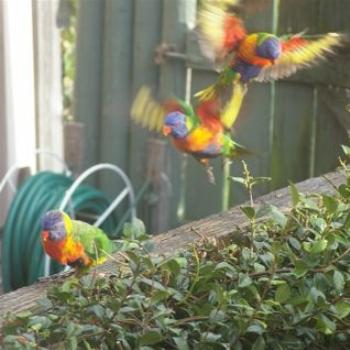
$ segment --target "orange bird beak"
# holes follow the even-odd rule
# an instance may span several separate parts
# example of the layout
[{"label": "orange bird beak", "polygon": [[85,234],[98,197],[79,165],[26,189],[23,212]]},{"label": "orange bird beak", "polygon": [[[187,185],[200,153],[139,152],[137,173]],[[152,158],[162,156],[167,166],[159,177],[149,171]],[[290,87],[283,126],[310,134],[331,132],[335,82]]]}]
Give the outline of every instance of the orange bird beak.
[{"label": "orange bird beak", "polygon": [[42,231],[41,234],[42,241],[45,242],[49,239],[49,231]]},{"label": "orange bird beak", "polygon": [[165,125],[164,127],[163,125],[163,134],[164,136],[168,136],[171,132],[171,128],[170,127]]}]

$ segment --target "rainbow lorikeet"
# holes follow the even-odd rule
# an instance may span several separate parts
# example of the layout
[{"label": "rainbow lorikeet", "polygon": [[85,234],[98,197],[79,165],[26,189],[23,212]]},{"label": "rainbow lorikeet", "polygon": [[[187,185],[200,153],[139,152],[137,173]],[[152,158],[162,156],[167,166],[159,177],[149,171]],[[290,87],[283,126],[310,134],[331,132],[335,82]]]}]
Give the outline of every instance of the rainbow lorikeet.
[{"label": "rainbow lorikeet", "polygon": [[303,34],[299,34],[279,37],[269,33],[256,33],[248,34],[241,20],[234,12],[234,6],[238,6],[239,0],[226,0],[222,2],[209,0],[203,0],[198,13],[198,28],[201,47],[204,54],[213,61],[223,63],[223,68],[216,83],[199,92],[195,96],[201,100],[207,100],[216,95],[233,81],[237,84],[246,84],[252,80],[261,82],[271,81],[290,76],[301,68],[313,65],[317,63],[328,54],[333,52],[334,48],[340,45],[343,39],[342,34],[330,33],[321,36],[316,39],[308,39]]},{"label": "rainbow lorikeet", "polygon": [[54,260],[63,265],[68,265],[75,268],[80,271],[91,266],[97,265],[106,261],[106,256],[114,251],[114,244],[102,230],[87,223],[80,221],[71,219],[67,214],[62,211],[57,210],[53,210],[46,213],[42,219],[42,224],[41,239],[45,252]]},{"label": "rainbow lorikeet", "polygon": [[231,136],[227,131],[234,124],[240,108],[240,103],[245,92],[245,89],[236,89],[234,94],[223,104],[219,98],[198,103],[195,109],[189,104],[179,99],[174,98],[166,100],[161,104],[155,101],[150,94],[150,89],[146,87],[142,87],[135,98],[131,111],[131,115],[135,122],[140,124],[150,130],[163,131],[164,136],[170,136],[174,145],[179,151],[190,154],[202,164],[206,167],[210,182],[214,182],[214,178],[211,167],[209,165],[209,159],[219,156],[229,158],[233,158],[249,152],[246,149],[232,140]]}]

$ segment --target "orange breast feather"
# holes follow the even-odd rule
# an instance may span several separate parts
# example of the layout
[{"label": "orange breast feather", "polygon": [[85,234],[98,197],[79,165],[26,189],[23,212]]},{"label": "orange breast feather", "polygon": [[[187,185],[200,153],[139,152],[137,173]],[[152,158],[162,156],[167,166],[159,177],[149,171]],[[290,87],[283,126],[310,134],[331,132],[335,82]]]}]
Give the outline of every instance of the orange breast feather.
[{"label": "orange breast feather", "polygon": [[189,153],[200,152],[205,149],[213,142],[216,140],[218,133],[203,126],[200,126],[193,131],[190,135],[185,138],[181,139],[173,139],[174,145],[181,151]]},{"label": "orange breast feather", "polygon": [[85,257],[84,247],[78,242],[74,242],[72,238],[67,238],[66,240],[59,242],[50,241],[50,240],[43,241],[43,245],[46,253],[52,258],[61,264],[66,265],[75,261],[80,258]]}]

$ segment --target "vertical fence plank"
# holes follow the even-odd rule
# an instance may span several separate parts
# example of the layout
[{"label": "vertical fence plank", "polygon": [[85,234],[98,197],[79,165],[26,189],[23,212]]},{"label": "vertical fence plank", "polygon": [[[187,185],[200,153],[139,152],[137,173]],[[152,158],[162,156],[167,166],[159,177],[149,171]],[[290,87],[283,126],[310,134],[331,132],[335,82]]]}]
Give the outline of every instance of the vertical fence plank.
[{"label": "vertical fence plank", "polygon": [[276,84],[276,116],[274,145],[274,160],[275,164],[272,182],[274,188],[279,188],[284,186],[288,180],[295,182],[307,178],[309,169],[311,132],[311,124],[313,113],[313,101],[314,95],[312,87],[301,84],[294,84],[286,82],[281,82]]},{"label": "vertical fence plank", "polygon": [[[132,76],[131,97],[133,98],[142,85],[148,85],[155,93],[158,85],[159,73],[159,68],[154,62],[155,50],[161,39],[162,4],[162,0],[150,0],[146,1],[140,0],[134,0],[134,6],[133,39],[131,44],[133,48],[133,55],[130,59],[132,63]],[[132,182],[136,191],[143,187],[146,180],[147,164],[147,141],[150,136],[149,132],[139,126],[131,122],[129,126],[128,161],[128,167]],[[148,213],[145,207],[147,206],[147,195],[146,202],[142,201],[138,207],[139,215],[144,219],[147,226],[149,225]]]},{"label": "vertical fence plank", "polygon": [[338,157],[342,155],[341,144],[348,145],[349,141],[348,132],[350,129],[350,125],[349,120],[350,114],[347,109],[347,107],[350,102],[350,94],[346,90],[326,87],[321,87],[319,90],[319,99],[316,133],[316,148],[315,171],[315,176],[317,176],[334,169],[339,165]]},{"label": "vertical fence plank", "polygon": [[[133,1],[125,1],[105,0],[104,17],[102,74],[101,93],[101,109],[99,121],[100,129],[98,150],[99,152],[98,158],[100,162],[108,162],[117,165],[127,172],[128,158],[128,139],[130,95],[131,89],[132,67],[132,62],[131,58],[133,54],[132,46],[133,30]],[[107,192],[111,196],[115,195],[123,189],[124,183],[111,172],[101,172],[98,177],[99,186]]]},{"label": "vertical fence plank", "polygon": [[[163,7],[162,41],[174,45],[177,52],[185,52],[188,28],[194,23],[195,8],[196,0],[164,0]],[[172,94],[183,99],[185,98],[186,72],[185,62],[179,60],[169,59],[160,67],[160,76],[159,87],[160,93],[164,96],[168,96]],[[168,152],[171,166],[169,170],[170,177],[173,189],[173,195],[170,208],[172,215],[169,222],[171,226],[178,224],[178,219],[176,215],[178,211],[178,206],[181,201],[179,194],[180,194],[181,178],[181,156],[172,146]]]},{"label": "vertical fence plank", "polygon": [[91,0],[87,1],[79,1],[77,28],[77,61],[75,85],[74,89],[75,105],[75,118],[86,125],[86,150],[84,164],[84,168],[93,165],[99,161],[100,126],[102,70],[103,30],[104,26],[104,12],[105,0]]}]

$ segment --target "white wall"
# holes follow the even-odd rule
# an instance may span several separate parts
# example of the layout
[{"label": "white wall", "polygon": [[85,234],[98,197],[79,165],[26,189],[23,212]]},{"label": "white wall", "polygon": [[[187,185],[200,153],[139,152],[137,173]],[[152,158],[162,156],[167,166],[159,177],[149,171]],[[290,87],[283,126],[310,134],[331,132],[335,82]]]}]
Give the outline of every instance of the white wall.
[{"label": "white wall", "polygon": [[[35,167],[36,163],[35,148],[44,148],[61,156],[63,152],[62,147],[62,106],[60,77],[61,69],[59,42],[59,31],[55,26],[55,18],[58,5],[58,0],[43,1],[39,0],[0,0],[0,180],[8,169],[14,164]],[[0,194],[0,227],[7,212],[7,204],[10,196],[8,191]],[[43,157],[41,163],[45,169],[58,169],[62,168],[56,161]]]}]

